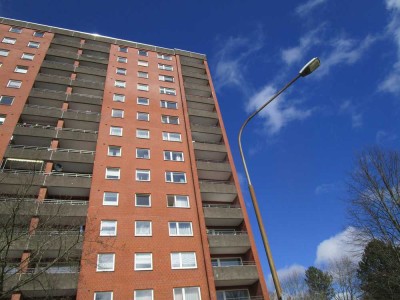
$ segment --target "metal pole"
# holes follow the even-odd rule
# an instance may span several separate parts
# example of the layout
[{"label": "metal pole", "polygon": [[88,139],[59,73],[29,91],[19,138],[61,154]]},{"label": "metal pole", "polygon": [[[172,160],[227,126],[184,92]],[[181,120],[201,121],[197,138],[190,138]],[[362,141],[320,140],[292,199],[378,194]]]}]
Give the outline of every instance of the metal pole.
[{"label": "metal pole", "polygon": [[278,300],[282,300],[282,290],[275,266],[272,255],[267,236],[263,223],[261,214],[259,208],[254,189],[252,185],[250,177],[246,163],[243,151],[241,141],[242,133],[244,128],[251,119],[255,116],[289,87],[298,79],[302,76],[299,74],[287,84],[252,114],[247,118],[240,129],[238,138],[240,154],[241,156],[245,172],[252,202],[255,212],[258,224],[262,238],[265,250],[269,265],[275,288]]}]

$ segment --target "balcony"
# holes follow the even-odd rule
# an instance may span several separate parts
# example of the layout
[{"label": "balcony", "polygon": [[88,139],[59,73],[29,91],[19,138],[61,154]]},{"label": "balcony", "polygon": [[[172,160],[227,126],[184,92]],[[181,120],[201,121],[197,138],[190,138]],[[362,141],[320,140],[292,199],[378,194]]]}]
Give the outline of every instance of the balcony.
[{"label": "balcony", "polygon": [[232,174],[231,168],[229,163],[221,163],[209,161],[204,161],[198,160],[196,161],[198,176],[200,180],[209,180],[220,181],[220,180],[224,181],[229,180]]},{"label": "balcony", "polygon": [[47,89],[33,88],[30,93],[29,96],[30,97],[42,99],[48,99],[55,100],[64,101],[66,100],[68,96],[65,92],[66,91],[62,91]]},{"label": "balcony", "polygon": [[63,76],[61,76],[50,74],[39,73],[36,77],[35,79],[35,83],[41,82],[54,84],[58,84],[65,85],[67,86],[71,84],[71,78]]},{"label": "balcony", "polygon": [[201,143],[208,143],[206,142],[217,144],[221,142],[222,140],[222,132],[220,127],[218,126],[213,127],[209,126],[205,126],[197,124],[192,123],[190,124],[192,136],[193,141]]},{"label": "balcony", "polygon": [[190,120],[190,122],[204,126],[216,126],[219,122],[217,113],[208,111],[193,109],[189,109],[188,112]]},{"label": "balcony", "polygon": [[109,59],[108,55],[106,56],[105,56],[98,54],[93,53],[89,54],[84,53],[80,55],[78,59],[81,61],[90,62],[107,65],[109,61]]},{"label": "balcony", "polygon": [[225,287],[230,286],[228,287],[239,286],[247,286],[251,285],[255,283],[259,280],[258,272],[254,262],[243,262],[242,260],[241,265],[217,267],[213,267],[214,278],[216,287]]},{"label": "balcony", "polygon": [[48,60],[44,60],[41,66],[41,67],[49,69],[60,70],[72,72],[74,72],[75,66],[71,63],[66,63],[55,61]]},{"label": "balcony", "polygon": [[62,45],[65,46],[77,48],[80,48],[82,44],[81,43],[79,38],[70,38],[56,37],[51,40],[52,44]]},{"label": "balcony", "polygon": [[183,71],[184,80],[188,78],[194,78],[199,79],[208,80],[208,77],[206,73],[204,72],[199,73],[187,71],[186,67],[184,73]]},{"label": "balcony", "polygon": [[211,97],[205,97],[190,95],[186,95],[187,104],[189,109],[195,109],[207,111],[213,111],[215,110],[215,106],[214,99]]},{"label": "balcony", "polygon": [[91,41],[88,41],[83,44],[82,43],[82,48],[87,50],[91,50],[101,52],[107,53],[107,55],[110,51],[110,45],[106,46],[105,42],[104,44],[103,42],[102,45],[91,43],[89,42]]},{"label": "balcony", "polygon": [[60,49],[53,48],[49,48],[46,54],[49,55],[64,58],[76,60],[78,59],[78,53],[73,51],[68,51]]},{"label": "balcony", "polygon": [[209,85],[208,84],[206,85],[197,83],[193,83],[189,82],[185,81],[187,82],[184,82],[184,86],[186,89],[190,89],[204,91],[210,93],[211,93],[211,89]]},{"label": "balcony", "polygon": [[237,196],[236,186],[230,182],[218,181],[200,181],[200,189],[202,200],[206,202],[230,202],[234,201]]},{"label": "balcony", "polygon": [[203,209],[206,225],[207,226],[224,226],[235,227],[240,225],[243,221],[243,215],[240,206],[229,205],[213,204],[203,204]]},{"label": "balcony", "polygon": [[226,159],[227,153],[227,152],[226,148],[224,144],[216,143],[210,143],[194,142],[193,145],[194,147],[196,160],[218,161],[222,161]]},{"label": "balcony", "polygon": [[200,59],[196,59],[187,57],[182,57],[181,55],[180,59],[181,65],[186,66],[192,67],[194,68],[205,69],[204,61]]},{"label": "balcony", "polygon": [[235,231],[231,232],[229,231],[225,232],[223,231],[207,230],[210,252],[212,255],[227,254],[243,254],[247,252],[250,248],[250,242],[248,238],[247,232]]}]

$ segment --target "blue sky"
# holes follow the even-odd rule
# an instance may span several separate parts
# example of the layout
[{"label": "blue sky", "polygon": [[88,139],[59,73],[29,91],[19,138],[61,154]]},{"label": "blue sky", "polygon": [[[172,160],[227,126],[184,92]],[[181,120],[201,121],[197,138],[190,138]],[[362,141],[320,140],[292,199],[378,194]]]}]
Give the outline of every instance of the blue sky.
[{"label": "blue sky", "polygon": [[[400,0],[364,0],[342,1],[325,0],[281,1],[119,1],[112,5],[110,1],[53,1],[48,0],[34,1],[0,0],[0,14],[6,17],[115,37],[172,48],[178,48],[207,54],[237,168],[244,179],[236,141],[242,120],[294,76],[307,61],[316,56],[321,57],[321,67],[312,75],[301,79],[254,120],[246,130],[243,141],[248,163],[265,222],[276,264],[282,275],[289,269],[300,269],[313,265],[321,266],[330,258],[336,257],[349,247],[340,240],[350,231],[346,213],[346,180],[353,167],[354,155],[366,147],[376,145],[391,149],[398,149],[400,142],[399,129],[400,121]],[[265,273],[269,273],[265,258],[260,249]],[[243,181],[243,194],[249,200],[246,186]],[[255,232],[256,226],[253,216],[253,227]]]}]

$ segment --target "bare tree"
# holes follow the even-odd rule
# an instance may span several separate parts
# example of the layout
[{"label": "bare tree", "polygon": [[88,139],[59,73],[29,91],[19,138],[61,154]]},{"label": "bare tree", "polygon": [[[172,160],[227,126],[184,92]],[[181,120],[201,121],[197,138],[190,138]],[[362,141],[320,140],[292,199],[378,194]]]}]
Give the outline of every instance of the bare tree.
[{"label": "bare tree", "polygon": [[298,270],[297,271],[296,269],[281,278],[281,284],[285,295],[291,299],[301,300],[303,299],[307,299],[308,292],[307,291],[307,287],[305,283],[305,276],[304,271]]},{"label": "bare tree", "polygon": [[333,279],[333,286],[335,290],[335,294],[334,299],[339,300],[354,300],[359,299],[361,294],[360,289],[360,284],[357,275],[358,264],[350,259],[348,256],[343,256],[337,259],[330,262],[328,266],[328,271],[331,275]]}]

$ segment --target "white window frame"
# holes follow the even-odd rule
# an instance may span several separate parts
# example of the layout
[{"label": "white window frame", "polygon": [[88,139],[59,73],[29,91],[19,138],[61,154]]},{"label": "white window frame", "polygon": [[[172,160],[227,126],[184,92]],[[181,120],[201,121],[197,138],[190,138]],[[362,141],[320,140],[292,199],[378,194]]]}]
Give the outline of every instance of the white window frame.
[{"label": "white window frame", "polygon": [[[137,104],[139,105],[143,105],[148,106],[150,101],[149,98],[143,97],[137,97]],[[144,102],[139,102],[143,100],[147,100]]]},{"label": "white window frame", "polygon": [[[119,194],[118,192],[103,192],[103,205],[106,206],[118,206],[119,198]],[[107,193],[110,194],[115,194],[116,196],[116,202],[114,202],[106,201],[106,195]]]},{"label": "white window frame", "polygon": [[127,69],[123,68],[118,68],[117,66],[116,70],[116,74],[121,75],[127,75]]},{"label": "white window frame", "polygon": [[[140,236],[145,237],[152,236],[152,221],[146,220],[139,220],[135,221],[135,236]],[[138,233],[137,230],[138,229],[137,226],[139,222],[143,222],[143,223],[145,222],[149,224],[150,225],[149,228],[149,232],[144,234],[142,233]]]},{"label": "white window frame", "polygon": [[200,300],[201,300],[201,294],[200,287],[181,287],[177,288],[174,288],[173,291],[173,296],[174,300],[177,300],[176,294],[177,290],[181,290],[182,295],[183,296],[178,298],[182,300],[187,300],[186,293],[186,289],[197,289],[199,298],[197,299]]},{"label": "white window frame", "polygon": [[[13,96],[1,95],[0,98],[0,105],[11,106],[13,103],[15,99],[15,97]],[[2,103],[3,98],[11,99],[11,102],[9,103]]]},{"label": "white window frame", "polygon": [[7,84],[8,89],[9,88],[20,89],[22,85],[22,81],[18,80],[14,80],[10,79]]},{"label": "white window frame", "polygon": [[[148,252],[138,252],[140,253],[135,253],[134,262],[134,270],[136,271],[140,271],[153,270],[153,266],[152,253]],[[137,256],[141,256],[139,255],[149,255],[150,261],[150,265],[152,265],[148,268],[141,268],[137,267]]]},{"label": "white window frame", "polygon": [[[139,159],[150,159],[150,153],[151,155],[150,149],[146,148],[136,148],[136,158]],[[148,154],[148,157],[139,157],[138,154],[138,150],[147,150]]]},{"label": "white window frame", "polygon": [[10,27],[9,32],[15,33],[19,34],[22,33],[22,28],[18,27]]},{"label": "white window frame", "polygon": [[120,94],[114,93],[113,96],[113,101],[116,102],[125,102],[126,96],[124,94]]},{"label": "white window frame", "polygon": [[173,67],[172,65],[164,64],[159,63],[158,65],[158,69],[168,71],[173,71]]},{"label": "white window frame", "polygon": [[[146,129],[136,129],[136,138],[145,139],[150,139],[150,130]],[[146,132],[148,133],[147,137],[145,137],[139,136],[139,132]]]},{"label": "white window frame", "polygon": [[[121,172],[120,168],[116,167],[106,167],[105,178],[105,179],[110,180],[119,180],[121,177]],[[107,173],[111,171],[111,172],[115,172],[117,177],[115,178],[108,178],[109,175],[111,175]]]},{"label": "white window frame", "polygon": [[127,63],[128,62],[128,58],[126,57],[118,56],[117,58],[117,62],[122,63]]},{"label": "white window frame", "polygon": [[0,114],[0,125],[3,125],[4,124],[6,119],[6,115],[4,114]]},{"label": "white window frame", "polygon": [[158,53],[157,56],[157,58],[169,61],[172,61],[172,56],[167,54],[162,54]]},{"label": "white window frame", "polygon": [[[122,127],[114,126],[110,126],[110,136],[123,136],[123,129]],[[113,130],[117,130],[115,129],[120,129],[120,134],[115,134],[114,135]]]},{"label": "white window frame", "polygon": [[149,76],[148,72],[140,71],[138,71],[137,74],[138,78],[143,78],[148,79],[149,77]]},{"label": "white window frame", "polygon": [[2,43],[6,44],[10,44],[14,45],[15,44],[17,40],[15,38],[5,37],[2,39]]},{"label": "white window frame", "polygon": [[[190,208],[190,200],[188,195],[171,195],[171,194],[166,196],[167,200],[167,207],[178,208]],[[187,206],[178,206],[176,205],[177,201],[177,197],[185,197],[186,199]],[[172,205],[170,205],[170,199],[172,199]]]},{"label": "white window frame", "polygon": [[[110,145],[109,144],[108,149],[107,155],[113,157],[121,157],[122,155],[122,147],[120,146]],[[109,151],[113,148],[119,150],[118,154],[117,155],[113,155],[113,153],[112,155],[113,151]]]},{"label": "white window frame", "polygon": [[[118,52],[124,53],[128,53],[128,47],[122,46],[118,46]],[[125,50],[122,50],[123,49]]]},{"label": "white window frame", "polygon": [[21,59],[31,61],[35,60],[34,59],[35,55],[31,53],[23,53],[21,57]]},{"label": "white window frame", "polygon": [[29,67],[25,66],[17,65],[14,71],[15,73],[26,74],[28,71]]},{"label": "white window frame", "polygon": [[[163,153],[164,161],[171,161],[184,162],[184,155],[182,151],[176,151],[168,150],[164,150]],[[172,159],[174,158],[174,154],[181,154],[182,159]]]},{"label": "white window frame", "polygon": [[159,88],[160,94],[169,95],[171,95],[176,96],[177,92],[176,94],[176,89],[172,88],[165,87],[161,87]]},{"label": "white window frame", "polygon": [[[162,132],[162,135],[163,141],[180,142],[182,142],[182,135],[180,133],[172,132]],[[171,139],[171,136],[176,134],[177,135],[179,135],[179,139]]]},{"label": "white window frame", "polygon": [[137,90],[141,91],[145,91],[148,92],[149,90],[149,86],[148,84],[144,84],[138,83],[137,86]]},{"label": "white window frame", "polygon": [[[186,172],[176,171],[166,171],[165,174],[165,182],[168,183],[176,183],[183,184],[187,183],[187,179]],[[177,174],[183,174],[184,176],[184,181],[173,181],[175,175],[179,175]],[[168,181],[167,177],[170,177],[172,181]]]},{"label": "white window frame", "polygon": [[[151,173],[149,169],[136,169],[135,174],[135,179],[136,181],[145,182],[150,182],[151,180]],[[144,174],[148,174],[148,180],[140,180],[139,177],[138,177],[141,172]]]},{"label": "white window frame", "polygon": [[[138,207],[151,207],[151,194],[147,193],[136,193],[135,196],[135,206]],[[137,201],[138,195],[139,197],[142,196],[148,196],[149,204],[150,205],[139,205]]]},{"label": "white window frame", "polygon": [[33,34],[34,37],[38,37],[41,38],[45,36],[45,32],[43,31],[35,31]]},{"label": "white window frame", "polygon": [[[160,107],[163,108],[177,110],[178,108],[178,103],[174,101],[162,100],[160,100]],[[171,104],[172,103],[176,106],[174,107],[168,107],[168,104]]]},{"label": "white window frame", "polygon": [[115,80],[114,86],[120,88],[126,88],[126,81],[119,80]]},{"label": "white window frame", "polygon": [[[177,222],[168,222],[169,236],[193,236],[193,229],[192,222],[188,221],[179,221]],[[181,224],[182,223],[189,223],[190,225],[190,229],[191,233],[189,234],[181,234],[179,228],[179,224]],[[177,233],[175,234],[171,233],[171,224],[175,224]]]},{"label": "white window frame", "polygon": [[[100,253],[98,254],[97,255],[97,260],[96,271],[99,272],[110,272],[114,271],[115,267],[115,253]],[[101,255],[108,255],[112,256],[112,269],[101,269],[99,268],[100,262],[99,263]]]},{"label": "white window frame", "polygon": [[113,300],[113,292],[111,291],[98,291],[94,293],[94,300],[99,300],[96,298],[97,294],[109,294],[106,296],[110,295],[108,296],[112,296],[108,299]]},{"label": "white window frame", "polygon": [[148,51],[143,49],[138,49],[138,55],[141,56],[148,57]]},{"label": "white window frame", "polygon": [[30,48],[37,49],[39,49],[40,45],[40,42],[30,41],[29,41],[27,46]]},{"label": "white window frame", "polygon": [[[184,252],[172,252],[170,253],[171,265],[171,269],[197,269],[197,260],[196,253],[194,252],[186,251]],[[194,266],[187,267],[183,266],[183,260],[182,258],[183,254],[193,254],[194,262]],[[179,267],[173,266],[174,255],[179,261]]]},{"label": "white window frame", "polygon": [[[179,125],[180,123],[179,117],[178,116],[162,115],[161,118],[161,122],[164,124]],[[175,123],[171,122],[171,119],[176,119],[177,121],[177,123]]]},{"label": "white window frame", "polygon": [[159,81],[168,82],[173,83],[174,82],[174,78],[173,76],[163,75],[159,75]]},{"label": "white window frame", "polygon": [[148,67],[149,66],[149,62],[147,61],[142,60],[138,60],[138,66]]},{"label": "white window frame", "polygon": [[151,292],[151,298],[149,299],[153,300],[154,298],[154,290],[152,289],[147,289],[145,290],[134,290],[134,300],[142,300],[142,298],[137,298],[137,293],[140,292]]},{"label": "white window frame", "polygon": [[7,57],[8,56],[10,51],[6,49],[0,49],[0,56],[3,57]]},{"label": "white window frame", "polygon": [[[101,220],[100,225],[100,236],[117,236],[117,221],[115,220]],[[112,233],[104,232],[103,231],[107,224],[106,225],[107,221],[110,225],[112,223],[114,225],[114,229]],[[107,226],[110,227],[110,226],[111,225]]]},{"label": "white window frame", "polygon": [[[150,120],[150,114],[146,112],[137,112],[137,120],[140,121],[145,121],[149,122]],[[142,117],[146,117],[147,118],[142,118]]]},{"label": "white window frame", "polygon": [[[120,109],[112,109],[111,116],[111,117],[116,118],[124,118],[124,110]],[[118,112],[122,112],[121,116],[120,116],[114,114]],[[111,131],[110,132],[111,134]],[[121,135],[122,137],[122,134]]]}]

